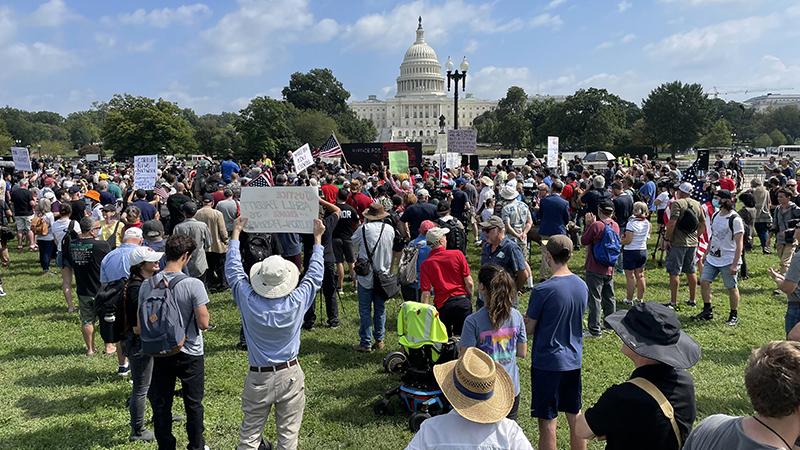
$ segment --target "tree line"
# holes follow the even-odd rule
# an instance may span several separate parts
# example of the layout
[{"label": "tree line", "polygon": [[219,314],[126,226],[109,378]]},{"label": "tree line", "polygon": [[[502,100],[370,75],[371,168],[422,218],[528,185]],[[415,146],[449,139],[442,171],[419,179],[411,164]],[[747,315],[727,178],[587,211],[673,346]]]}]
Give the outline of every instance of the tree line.
[{"label": "tree line", "polygon": [[9,107],[0,108],[0,148],[7,149],[12,146],[30,146],[34,155],[64,155],[75,149],[81,155],[99,153],[121,158],[142,154],[186,155],[198,153],[221,158],[230,153],[241,159],[259,158],[265,154],[274,158],[307,142],[313,146],[320,145],[334,132],[341,142],[372,142],[378,134],[371,121],[359,119],[347,103],[350,94],[328,69],[313,69],[306,73],[294,73],[282,91],[283,99],[274,99],[264,96],[251,99],[248,106],[238,112],[198,115],[191,109],[166,100],[123,94],[114,95],[108,102],[95,102],[89,110],[70,113],[65,117],[57,113],[48,111],[31,112]]},{"label": "tree line", "polygon": [[567,150],[603,150],[633,153],[655,151],[669,151],[673,154],[694,147],[726,147],[739,146],[768,147],[800,142],[800,109],[792,106],[770,109],[761,114],[739,102],[707,97],[701,85],[675,81],[660,85],[643,100],[641,107],[603,89],[591,88],[578,90],[561,101],[551,98],[529,98],[523,88],[512,86],[495,110],[485,112],[473,121],[480,143],[498,143],[506,148],[540,150],[545,148],[547,136],[559,136],[561,148]]}]

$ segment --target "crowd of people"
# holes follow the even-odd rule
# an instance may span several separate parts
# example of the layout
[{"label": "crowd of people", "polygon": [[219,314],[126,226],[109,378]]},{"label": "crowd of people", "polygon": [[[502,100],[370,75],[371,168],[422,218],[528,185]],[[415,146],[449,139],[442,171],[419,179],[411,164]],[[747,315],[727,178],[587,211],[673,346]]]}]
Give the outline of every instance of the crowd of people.
[{"label": "crowd of people", "polygon": [[[681,172],[675,162],[626,157],[597,166],[575,158],[547,168],[531,154],[523,163],[489,161],[480,168],[443,168],[427,160],[407,173],[392,173],[380,162],[365,168],[328,160],[296,174],[290,161],[199,160],[193,164],[169,156],[160,164],[155,187],[137,188],[132,164],[38,160],[33,172],[5,174],[0,232],[0,263],[9,265],[9,242],[16,238],[18,251],[38,251],[43,276],[60,272],[67,312],[78,312],[86,355],[96,353],[95,328],[100,328],[106,354],[117,354],[119,376],[131,376],[130,440],[158,442],[159,448],[175,448],[172,409],[176,380],[180,380],[189,449],[204,449],[204,331],[213,329],[208,292],[229,291],[241,314],[240,349],[247,351],[249,366],[242,395],[243,416],[238,449],[273,447],[262,431],[272,407],[276,410],[276,447],[297,448],[305,404],[305,379],[298,359],[302,333],[319,325],[314,299],[321,289],[327,327],[338,328],[340,295],[354,291],[358,304],[359,328],[353,351],[365,353],[385,350],[387,300],[393,297],[435,305],[449,336],[460,336],[458,360],[435,366],[435,376],[454,411],[426,420],[407,448],[531,448],[531,443],[517,423],[521,382],[517,359],[531,357],[530,415],[538,420],[538,448],[555,450],[557,416],[565,412],[572,449],[586,448],[588,438],[605,438],[608,448],[789,448],[800,435],[796,373],[800,363],[800,343],[774,342],[754,351],[745,373],[745,385],[757,414],[749,418],[711,416],[692,431],[696,415],[694,381],[687,370],[700,360],[700,346],[683,331],[674,310],[696,306],[698,273],[703,306],[693,319],[713,320],[712,285],[720,277],[729,298],[728,326],[738,325],[739,280],[746,277],[746,257],[758,235],[763,253],[777,252],[781,266],[770,270],[778,293],[787,295],[786,333],[800,335],[800,258],[794,254],[800,220],[797,164],[789,158],[765,165],[766,183],[757,176],[744,188],[740,163],[717,160],[707,172],[696,167]],[[247,186],[318,186],[320,212],[312,233],[246,233],[239,198]],[[594,405],[583,408],[581,378],[584,340],[601,336],[614,331],[623,342],[621,351],[635,366],[628,381],[609,387]],[[662,253],[670,290],[670,300],[662,305],[648,294],[646,268],[650,250]],[[570,261],[580,247],[586,248],[582,274],[572,273]],[[479,256],[477,287],[467,257],[471,246]],[[613,274],[624,273],[625,296],[615,294]],[[153,432],[144,428],[147,399],[153,410]],[[108,299],[124,299],[123,309],[107,312]],[[122,328],[114,340],[102,332],[111,323]],[[658,245],[647,245],[655,226]],[[523,314],[519,299],[530,297]],[[686,278],[686,295],[681,291],[681,274]],[[530,257],[538,247],[541,259]]]}]

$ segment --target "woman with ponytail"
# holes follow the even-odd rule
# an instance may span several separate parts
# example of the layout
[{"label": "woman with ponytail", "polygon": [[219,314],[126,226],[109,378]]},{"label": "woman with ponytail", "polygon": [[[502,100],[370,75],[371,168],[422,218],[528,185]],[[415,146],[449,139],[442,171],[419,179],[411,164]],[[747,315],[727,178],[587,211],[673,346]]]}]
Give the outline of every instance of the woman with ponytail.
[{"label": "woman with ponytail", "polygon": [[494,361],[503,366],[511,377],[515,387],[515,399],[513,408],[507,417],[516,421],[518,412],[520,387],[519,372],[516,361],[516,357],[525,358],[527,353],[527,337],[523,318],[520,312],[511,306],[517,295],[516,283],[504,269],[496,265],[486,265],[481,268],[478,275],[478,288],[482,298],[486,300],[485,305],[476,312],[468,316],[464,323],[459,345],[461,355],[468,347],[477,347],[492,357]]}]

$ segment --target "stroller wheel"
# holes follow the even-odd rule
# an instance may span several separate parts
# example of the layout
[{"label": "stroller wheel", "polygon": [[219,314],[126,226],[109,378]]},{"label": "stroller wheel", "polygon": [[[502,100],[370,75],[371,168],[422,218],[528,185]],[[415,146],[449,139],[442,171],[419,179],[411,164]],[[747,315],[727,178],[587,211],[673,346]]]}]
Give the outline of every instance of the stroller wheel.
[{"label": "stroller wheel", "polygon": [[394,407],[389,400],[385,398],[382,398],[373,404],[373,410],[376,416],[390,416],[394,414]]},{"label": "stroller wheel", "polygon": [[401,352],[392,352],[387,354],[383,361],[384,370],[388,373],[397,373],[401,370],[402,366],[406,363],[407,359],[405,354]]},{"label": "stroller wheel", "polygon": [[412,414],[409,419],[409,428],[412,432],[416,433],[420,428],[423,421],[427,419],[431,418],[431,414],[418,412]]}]

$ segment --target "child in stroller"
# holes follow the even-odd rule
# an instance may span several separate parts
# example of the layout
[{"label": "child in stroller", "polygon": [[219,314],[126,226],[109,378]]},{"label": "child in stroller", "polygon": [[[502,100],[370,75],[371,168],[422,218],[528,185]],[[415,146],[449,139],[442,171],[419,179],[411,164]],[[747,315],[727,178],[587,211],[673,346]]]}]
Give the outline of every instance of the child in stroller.
[{"label": "child in stroller", "polygon": [[399,397],[402,405],[410,412],[409,427],[415,433],[424,420],[434,415],[448,412],[451,408],[433,376],[433,366],[439,364],[458,359],[458,337],[448,338],[444,325],[439,318],[437,309],[432,305],[415,302],[404,302],[398,315],[397,326],[402,351],[389,353],[383,360],[384,368],[387,372],[401,374],[401,385],[385,392],[374,405],[375,415],[393,415],[394,408],[390,400],[395,395]]}]

